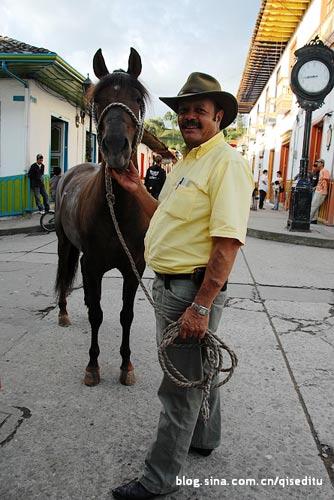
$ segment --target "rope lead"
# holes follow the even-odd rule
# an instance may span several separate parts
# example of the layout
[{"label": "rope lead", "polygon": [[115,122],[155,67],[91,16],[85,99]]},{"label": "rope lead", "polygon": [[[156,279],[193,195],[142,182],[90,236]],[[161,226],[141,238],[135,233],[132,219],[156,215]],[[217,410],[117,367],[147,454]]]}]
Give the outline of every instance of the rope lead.
[{"label": "rope lead", "polygon": [[[207,375],[202,379],[195,381],[188,380],[171,362],[167,354],[167,347],[179,348],[185,345],[173,343],[179,334],[180,329],[180,325],[178,321],[172,322],[154,302],[143,282],[121,232],[116,218],[113,205],[114,205],[115,198],[113,193],[112,180],[107,171],[107,165],[105,171],[106,197],[115,229],[124,250],[129,259],[133,271],[143,291],[149,302],[157,313],[161,315],[169,324],[163,332],[163,338],[161,343],[158,347],[158,357],[162,370],[169,379],[179,387],[188,388],[197,388],[203,391],[203,398],[200,413],[202,420],[207,423],[210,415],[209,398],[212,385],[215,376],[222,372],[227,372],[228,374],[225,379],[212,387],[217,388],[227,383],[232,376],[238,362],[236,355],[218,336],[208,330],[204,338],[200,344],[204,351],[210,368]],[[231,367],[223,369],[223,351],[227,352],[231,361]]]}]

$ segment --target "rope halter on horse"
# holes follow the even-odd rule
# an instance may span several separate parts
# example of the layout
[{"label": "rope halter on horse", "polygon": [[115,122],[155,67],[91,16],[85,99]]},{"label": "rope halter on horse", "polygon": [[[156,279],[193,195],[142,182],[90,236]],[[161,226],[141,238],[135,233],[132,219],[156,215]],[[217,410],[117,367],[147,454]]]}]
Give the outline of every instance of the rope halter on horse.
[{"label": "rope halter on horse", "polygon": [[136,148],[140,143],[142,139],[144,131],[144,124],[145,112],[146,110],[144,100],[141,101],[140,108],[140,115],[139,119],[135,114],[126,104],[119,102],[115,102],[111,103],[105,107],[97,119],[94,103],[93,102],[91,106],[92,110],[92,114],[96,128],[97,132],[97,140],[101,151],[101,141],[102,143],[101,134],[101,124],[103,119],[110,109],[114,107],[118,107],[122,109],[129,114],[132,119],[136,125],[136,133],[133,142],[132,146],[132,150],[136,149]]}]

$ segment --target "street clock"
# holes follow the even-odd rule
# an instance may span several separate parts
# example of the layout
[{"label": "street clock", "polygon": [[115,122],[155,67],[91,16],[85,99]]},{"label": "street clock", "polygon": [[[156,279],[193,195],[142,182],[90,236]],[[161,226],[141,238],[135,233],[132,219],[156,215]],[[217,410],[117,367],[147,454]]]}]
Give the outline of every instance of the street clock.
[{"label": "street clock", "polygon": [[304,63],[299,69],[297,76],[298,84],[302,91],[308,94],[316,94],[321,93],[325,90],[327,86],[330,81],[330,73],[329,69],[325,63],[319,60],[311,60]]},{"label": "street clock", "polygon": [[333,51],[328,47],[323,44],[323,42],[317,37],[309,43],[295,52],[297,61],[292,69],[290,82],[292,90],[296,96],[299,104],[303,109],[310,109],[314,110],[322,106],[325,97],[332,89],[334,85],[334,60]]},{"label": "street clock", "polygon": [[310,214],[312,195],[312,187],[308,178],[309,156],[309,143],[312,119],[312,112],[322,106],[327,95],[332,89],[334,85],[334,52],[328,47],[316,36],[310,43],[302,47],[295,52],[297,60],[291,71],[291,88],[297,99],[299,106],[305,110],[304,131],[302,153],[300,161],[299,178],[296,187],[292,189],[289,210],[289,217],[287,223],[287,228],[291,231],[310,231]]}]

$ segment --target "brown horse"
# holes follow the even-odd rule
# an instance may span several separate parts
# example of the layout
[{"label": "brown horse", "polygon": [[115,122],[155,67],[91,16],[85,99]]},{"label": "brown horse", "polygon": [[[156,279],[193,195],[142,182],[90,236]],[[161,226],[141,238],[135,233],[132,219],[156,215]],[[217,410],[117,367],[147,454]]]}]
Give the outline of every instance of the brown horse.
[{"label": "brown horse", "polygon": [[[58,267],[55,287],[58,294],[59,316],[59,324],[64,327],[70,324],[66,307],[67,303],[66,298],[71,288],[76,272],[80,253],[82,253],[80,261],[83,280],[84,298],[91,327],[91,346],[89,352],[89,361],[85,374],[84,383],[92,387],[100,382],[98,332],[103,319],[103,313],[100,305],[101,293],[101,283],[104,273],[113,268],[117,268],[123,275],[123,305],[120,315],[120,321],[122,328],[122,341],[120,351],[122,359],[120,382],[129,386],[135,382],[133,366],[130,360],[131,353],[129,344],[130,330],[133,318],[133,306],[138,283],[125,253],[120,243],[113,224],[106,198],[106,176],[110,175],[111,168],[121,172],[128,168],[129,162],[142,133],[145,105],[148,95],[147,91],[137,79],[141,71],[141,60],[139,54],[131,48],[127,72],[118,69],[109,75],[101,50],[95,54],[93,64],[95,74],[100,80],[97,85],[90,90],[90,100],[97,127],[98,140],[103,160],[101,165],[86,163],[71,168],[61,180],[57,192],[56,230],[58,239]],[[140,275],[144,272],[145,264],[143,256],[144,250],[143,240],[149,222],[132,195],[123,189],[113,179],[114,209],[122,234],[133,257]]]}]

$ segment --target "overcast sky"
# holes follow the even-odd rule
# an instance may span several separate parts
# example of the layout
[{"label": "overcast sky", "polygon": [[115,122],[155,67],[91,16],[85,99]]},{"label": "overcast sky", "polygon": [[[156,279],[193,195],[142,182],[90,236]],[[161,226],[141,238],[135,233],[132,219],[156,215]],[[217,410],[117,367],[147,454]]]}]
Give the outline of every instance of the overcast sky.
[{"label": "overcast sky", "polygon": [[101,47],[109,70],[120,68],[126,69],[130,47],[134,47],[141,55],[143,68],[141,79],[152,95],[152,103],[147,116],[163,115],[168,109],[156,96],[172,96],[177,94],[191,72],[198,71],[209,73],[218,79],[225,90],[236,93],[239,85],[261,0],[65,0],[0,0],[0,32],[7,36],[55,52],[85,76],[88,72],[93,81],[92,59],[96,50]]}]

